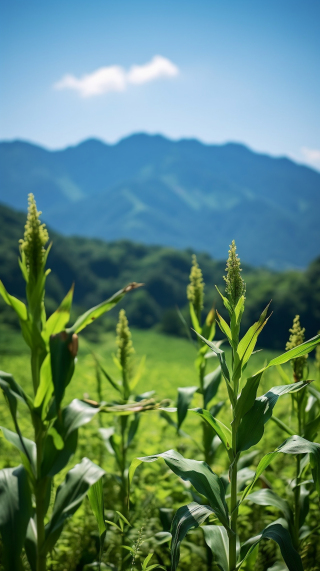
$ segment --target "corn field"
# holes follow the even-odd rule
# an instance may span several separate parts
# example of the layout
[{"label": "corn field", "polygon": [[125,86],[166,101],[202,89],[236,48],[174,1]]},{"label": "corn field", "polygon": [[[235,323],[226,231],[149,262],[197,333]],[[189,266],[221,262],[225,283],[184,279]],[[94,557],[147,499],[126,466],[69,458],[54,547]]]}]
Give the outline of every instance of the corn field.
[{"label": "corn field", "polygon": [[[20,464],[12,466],[7,457],[2,459],[0,474],[0,569],[6,571],[81,571],[110,569],[121,571],[161,569],[185,571],[193,569],[219,571],[315,571],[320,569],[319,521],[320,467],[320,445],[317,441],[320,428],[320,334],[306,340],[304,327],[297,314],[288,335],[288,341],[283,353],[266,357],[255,349],[263,327],[272,327],[270,303],[246,332],[241,326],[247,298],[253,293],[247,290],[235,242],[231,242],[226,268],[224,291],[218,291],[221,303],[203,315],[205,289],[201,269],[194,255],[191,263],[190,282],[186,286],[192,328],[179,313],[193,357],[193,384],[179,387],[173,399],[162,393],[161,383],[156,387],[147,382],[147,391],[139,392],[139,385],[145,373],[145,356],[136,354],[126,312],[121,308],[115,335],[115,354],[106,357],[81,332],[144,284],[131,283],[72,321],[73,284],[57,309],[47,318],[45,290],[50,264],[50,244],[47,229],[40,221],[34,197],[30,195],[25,232],[19,246],[19,264],[26,286],[25,303],[10,294],[0,281],[0,294],[19,320],[21,335],[28,349],[28,365],[21,375],[30,379],[28,383],[14,377],[11,370],[0,372],[0,385],[8,413],[1,422],[2,440],[20,455]],[[82,375],[85,394],[86,379],[79,349],[83,343],[90,357],[90,374],[95,383],[95,394],[68,400],[75,374]]]}]

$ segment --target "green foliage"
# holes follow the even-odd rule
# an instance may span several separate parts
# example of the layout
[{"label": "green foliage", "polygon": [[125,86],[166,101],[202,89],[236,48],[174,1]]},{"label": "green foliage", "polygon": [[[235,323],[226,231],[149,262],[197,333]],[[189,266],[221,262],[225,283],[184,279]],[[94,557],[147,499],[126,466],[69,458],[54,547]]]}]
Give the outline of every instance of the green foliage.
[{"label": "green foliage", "polygon": [[[224,304],[230,315],[230,325],[220,316],[217,323],[227,338],[231,348],[232,356],[231,363],[227,363],[225,353],[210,340],[200,335],[202,331],[195,315],[191,315],[197,335],[219,358],[222,372],[226,385],[231,407],[232,422],[227,426],[218,420],[208,411],[200,409],[195,410],[215,431],[223,444],[228,455],[229,464],[228,468],[229,482],[225,484],[222,478],[212,472],[207,464],[184,458],[173,450],[164,453],[137,459],[132,463],[128,478],[132,480],[135,469],[140,462],[153,462],[159,458],[163,458],[170,469],[184,480],[190,481],[196,491],[204,498],[204,502],[184,506],[177,511],[172,524],[171,568],[175,570],[179,562],[180,552],[180,544],[191,527],[196,527],[208,517],[211,509],[224,528],[223,536],[215,530],[210,538],[210,531],[206,530],[206,542],[212,551],[214,560],[221,571],[236,571],[242,567],[250,557],[261,539],[272,539],[279,545],[282,557],[290,571],[303,571],[301,557],[293,545],[290,533],[286,528],[288,523],[294,533],[294,525],[292,513],[287,503],[276,495],[271,493],[257,496],[259,502],[273,506],[285,512],[287,519],[284,526],[282,520],[277,520],[265,527],[260,534],[243,542],[239,553],[237,545],[239,541],[238,516],[243,502],[271,462],[280,452],[295,455],[309,455],[314,488],[319,492],[320,456],[320,444],[313,443],[298,436],[293,436],[278,447],[275,451],[264,456],[258,465],[255,475],[250,471],[244,476],[246,469],[246,463],[240,464],[242,452],[259,443],[263,436],[265,425],[271,417],[279,396],[294,392],[302,391],[311,382],[301,380],[291,384],[274,387],[261,397],[256,396],[264,372],[272,367],[280,365],[294,359],[304,357],[320,343],[320,335],[300,344],[295,344],[285,353],[269,361],[258,372],[247,378],[245,385],[241,388],[242,377],[255,347],[258,336],[268,319],[267,315],[268,307],[262,314],[258,322],[248,329],[247,333],[239,340],[240,324],[245,304],[244,285],[240,277],[240,266],[235,253],[234,242],[229,257],[230,265],[227,284],[227,298],[221,295]],[[300,525],[304,521],[307,511],[307,504],[301,507]],[[241,500],[237,499],[242,485],[251,479],[244,491]],[[230,481],[229,506],[226,502],[226,489]],[[222,543],[226,546],[224,556],[221,552]],[[300,497],[302,504],[305,496],[302,489]],[[257,497],[252,494],[251,502]],[[249,455],[249,462],[253,457]]]},{"label": "green foliage", "polygon": [[[95,319],[113,307],[134,285],[128,286],[110,299],[82,315],[71,328],[65,329],[70,314],[73,289],[68,293],[58,310],[47,321],[44,303],[44,293],[46,278],[49,272],[45,267],[49,250],[43,248],[49,238],[46,229],[40,222],[35,200],[32,194],[29,198],[29,209],[24,238],[21,242],[21,254],[20,267],[26,283],[26,304],[7,293],[2,283],[0,292],[4,300],[18,315],[23,336],[30,350],[33,396],[28,395],[9,373],[0,373],[0,386],[8,405],[16,432],[2,427],[3,436],[20,451],[23,466],[0,471],[0,527],[3,543],[5,569],[12,571],[21,569],[22,561],[20,556],[23,545],[32,571],[46,571],[48,553],[52,551],[62,532],[66,519],[72,516],[80,506],[90,487],[102,477],[104,470],[86,458],[68,472],[64,480],[57,489],[50,516],[48,518],[53,477],[64,469],[77,447],[78,429],[89,421],[102,407],[74,399],[68,407],[62,407],[64,395],[73,375],[78,348],[78,338],[76,334]],[[18,405],[26,406],[34,435],[34,441],[23,436],[19,423]],[[106,412],[114,412],[113,406],[104,408]],[[17,543],[9,548],[11,536]],[[35,509],[31,506],[34,497]]]}]

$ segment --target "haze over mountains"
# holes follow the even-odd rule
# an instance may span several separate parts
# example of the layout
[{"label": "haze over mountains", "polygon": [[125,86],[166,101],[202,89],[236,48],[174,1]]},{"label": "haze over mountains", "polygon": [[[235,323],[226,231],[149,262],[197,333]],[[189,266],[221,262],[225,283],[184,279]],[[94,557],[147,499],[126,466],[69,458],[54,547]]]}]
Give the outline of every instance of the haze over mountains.
[{"label": "haze over mountains", "polygon": [[126,238],[142,243],[168,245],[178,248],[191,247],[196,250],[206,251],[216,258],[225,260],[229,243],[235,238],[241,258],[248,263],[276,268],[304,267],[320,253],[320,173],[285,158],[276,158],[256,153],[241,144],[206,145],[196,140],[173,141],[158,135],[135,134],[112,146],[93,139],[63,150],[53,151],[22,141],[0,142],[1,202],[20,210],[26,210],[28,193],[33,191],[45,221],[58,231],[67,235],[75,234],[112,240]]}]

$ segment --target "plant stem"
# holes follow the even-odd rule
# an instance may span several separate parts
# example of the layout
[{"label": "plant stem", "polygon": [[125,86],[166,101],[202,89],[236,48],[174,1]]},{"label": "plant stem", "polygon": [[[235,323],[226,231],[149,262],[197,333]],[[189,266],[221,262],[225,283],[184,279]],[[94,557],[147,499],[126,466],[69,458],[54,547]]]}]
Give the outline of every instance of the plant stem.
[{"label": "plant stem", "polygon": [[[238,508],[237,507],[237,464],[238,458],[235,457],[231,470],[231,502],[230,506],[231,512],[231,529],[233,533],[229,538],[229,571],[234,571],[236,568],[237,556],[236,551],[237,529]],[[232,447],[235,453],[236,447],[236,431],[234,426],[232,424]]]},{"label": "plant stem", "polygon": [[[237,465],[239,457],[237,454],[237,426],[234,421],[231,425],[232,433],[232,447],[234,458],[233,462],[230,468],[231,488],[231,497],[230,501],[231,517],[230,527],[233,533],[229,537],[229,571],[235,571],[237,562],[237,555],[236,551],[237,541],[237,526],[238,510],[237,487]],[[238,379],[234,381],[233,395],[234,393],[234,400],[236,403],[239,387],[239,381]],[[234,371],[234,351],[236,348],[235,346],[232,351],[232,374]],[[235,420],[235,413],[234,406],[232,406],[233,411],[233,420]],[[234,377],[233,373],[232,377]]]},{"label": "plant stem", "polygon": [[[296,486],[294,492],[294,501],[295,505],[294,524],[295,534],[294,541],[296,549],[299,550],[300,544],[299,538],[300,526],[300,487],[299,483],[300,479],[300,470],[301,458],[299,454],[296,457]],[[302,429],[301,406],[303,402],[303,395],[297,394],[297,404],[298,426],[298,432],[301,437],[302,434]]]},{"label": "plant stem", "polygon": [[41,478],[41,469],[42,453],[43,435],[42,424],[40,420],[35,423],[35,439],[37,451],[37,478],[35,484],[36,517],[37,535],[37,556],[36,571],[46,571],[46,555],[42,550],[45,539],[45,527],[44,523],[45,517],[46,505],[45,498],[46,496],[47,478]]}]

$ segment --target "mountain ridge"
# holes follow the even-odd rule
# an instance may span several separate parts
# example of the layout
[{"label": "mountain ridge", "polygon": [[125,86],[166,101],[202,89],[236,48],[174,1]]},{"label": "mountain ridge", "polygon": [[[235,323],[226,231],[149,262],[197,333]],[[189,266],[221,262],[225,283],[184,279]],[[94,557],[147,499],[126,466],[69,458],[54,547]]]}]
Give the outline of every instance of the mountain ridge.
[{"label": "mountain ridge", "polygon": [[113,145],[94,138],[60,150],[48,150],[32,143],[17,141],[0,143],[0,163],[3,203],[22,210],[26,209],[28,192],[34,192],[40,209],[44,210],[44,220],[58,231],[68,235],[77,234],[111,240],[125,238],[151,244],[161,244],[181,248],[191,247],[206,251],[216,258],[223,258],[226,245],[235,237],[246,262],[275,268],[304,267],[319,254],[320,234],[317,221],[320,208],[320,173],[307,166],[298,164],[286,157],[272,157],[263,153],[256,153],[243,144],[230,142],[219,145],[211,145],[194,139],[170,140],[162,135],[149,135],[140,133],[128,136]]}]

